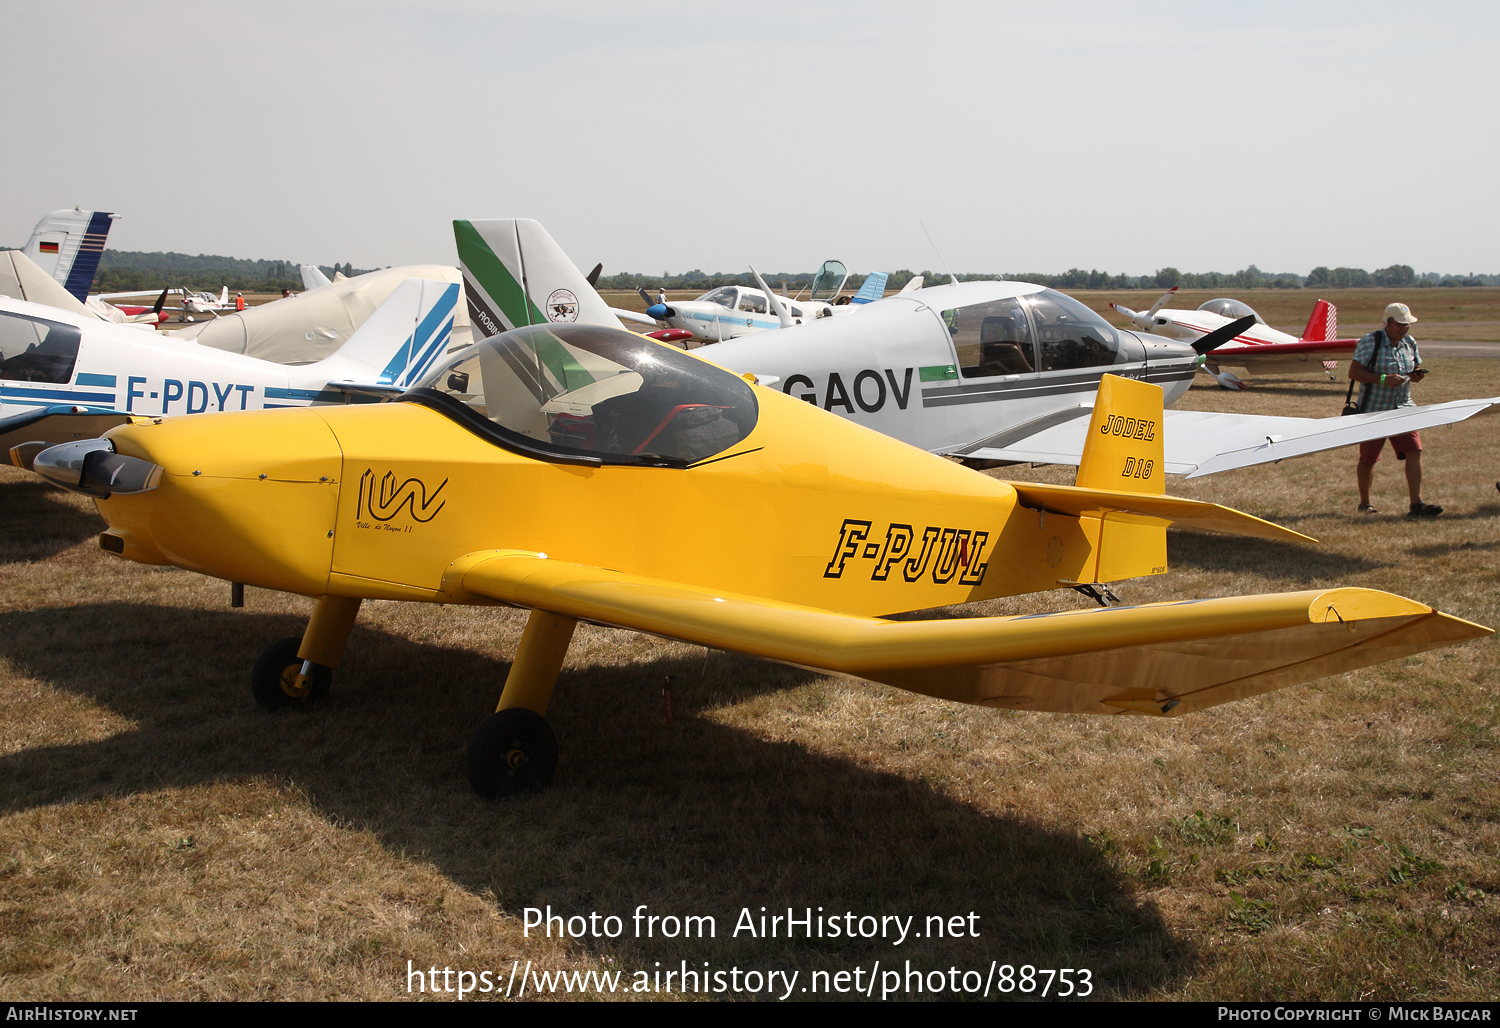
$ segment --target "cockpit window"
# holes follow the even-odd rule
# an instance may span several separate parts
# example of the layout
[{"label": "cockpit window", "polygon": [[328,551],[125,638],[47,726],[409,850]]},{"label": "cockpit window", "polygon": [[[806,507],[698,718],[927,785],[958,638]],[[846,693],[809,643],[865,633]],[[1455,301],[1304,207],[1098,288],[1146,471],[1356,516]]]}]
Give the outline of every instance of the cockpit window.
[{"label": "cockpit window", "polygon": [[1121,353],[1120,336],[1102,317],[1075,299],[1057,291],[1047,289],[1026,298],[1032,314],[1039,347],[1042,372],[1096,367],[1127,360],[1129,356]]},{"label": "cockpit window", "polygon": [[696,299],[703,301],[712,302],[730,309],[734,308],[736,300],[736,290],[732,287],[722,287],[704,294]]},{"label": "cockpit window", "polygon": [[606,463],[687,465],[716,455],[748,436],[757,421],[758,405],[746,381],[675,349],[617,329],[575,325],[548,325],[516,329],[481,341],[430,372],[420,388],[441,391],[500,429],[499,440],[520,443],[525,450],[602,459]]},{"label": "cockpit window", "polygon": [[1248,305],[1240,301],[1228,298],[1220,298],[1205,302],[1199,306],[1198,310],[1213,313],[1231,320],[1237,320],[1247,316],[1253,316],[1258,324],[1265,324],[1262,318]]},{"label": "cockpit window", "polygon": [[956,352],[960,374],[966,378],[1024,374],[1035,371],[1035,353],[1032,335],[1026,312],[1018,299],[1013,297],[942,311],[942,317],[950,332]]},{"label": "cockpit window", "polygon": [[763,294],[746,292],[741,292],[739,308],[742,311],[762,314],[767,313],[767,301]]},{"label": "cockpit window", "polygon": [[62,384],[70,381],[80,345],[81,331],[76,326],[0,311],[0,377],[7,380]]}]

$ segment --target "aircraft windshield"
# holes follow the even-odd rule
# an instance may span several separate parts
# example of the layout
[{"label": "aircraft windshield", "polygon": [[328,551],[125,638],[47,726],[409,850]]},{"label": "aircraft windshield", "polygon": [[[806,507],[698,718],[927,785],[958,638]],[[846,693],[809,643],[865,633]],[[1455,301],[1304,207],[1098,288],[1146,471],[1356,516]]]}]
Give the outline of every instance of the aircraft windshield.
[{"label": "aircraft windshield", "polygon": [[1266,324],[1263,320],[1253,309],[1243,302],[1228,298],[1219,298],[1204,303],[1199,306],[1198,310],[1213,313],[1231,320],[1237,320],[1246,316],[1253,316],[1258,324]]},{"label": "aircraft windshield", "polygon": [[7,380],[65,384],[70,381],[80,345],[81,332],[76,326],[9,313],[0,313],[0,373],[0,377]]},{"label": "aircraft windshield", "polygon": [[830,301],[837,297],[848,276],[847,268],[840,261],[830,260],[824,262],[812,281],[810,299],[814,301]]},{"label": "aircraft windshield", "polygon": [[719,454],[747,436],[756,423],[759,407],[746,381],[675,349],[621,330],[579,325],[546,325],[518,329],[491,337],[460,353],[428,374],[421,387],[445,393],[499,428],[502,441],[509,437],[529,449],[602,458],[607,463],[692,463]]},{"label": "aircraft windshield", "polygon": [[1040,351],[1041,365],[1040,370],[1044,372],[1095,367],[1128,360],[1129,356],[1121,351],[1120,336],[1102,317],[1075,299],[1057,291],[1046,289],[1025,299],[1031,311]]},{"label": "aircraft windshield", "polygon": [[699,296],[697,300],[716,303],[727,308],[734,309],[736,294],[734,287],[722,287]]}]

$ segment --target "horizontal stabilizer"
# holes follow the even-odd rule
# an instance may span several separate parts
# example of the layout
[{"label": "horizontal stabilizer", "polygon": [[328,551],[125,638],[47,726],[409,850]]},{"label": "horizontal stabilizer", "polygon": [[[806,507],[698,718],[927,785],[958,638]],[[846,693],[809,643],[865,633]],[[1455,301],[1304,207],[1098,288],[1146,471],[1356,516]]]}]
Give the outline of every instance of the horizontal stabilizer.
[{"label": "horizontal stabilizer", "polygon": [[609,308],[610,312],[618,318],[624,321],[648,325],[657,328],[656,320],[642,313],[625,309]]},{"label": "horizontal stabilizer", "polygon": [[1241,367],[1273,374],[1272,368],[1286,366],[1291,372],[1304,371],[1310,365],[1315,366],[1325,360],[1348,360],[1352,355],[1359,340],[1348,339],[1323,341],[1304,340],[1288,343],[1269,343],[1245,345],[1222,346],[1209,355],[1208,364]]},{"label": "horizontal stabilizer", "polygon": [[456,560],[444,580],[444,591],[461,603],[478,597],[885,683],[944,699],[1011,708],[1063,712],[1180,714],[1489,634],[1490,630],[1393,594],[1363,589],[1336,589],[991,618],[896,621],[842,614],[606,570],[515,551],[485,551]]},{"label": "horizontal stabilizer", "polygon": [[1111,513],[1111,521],[1163,527],[1173,527],[1287,541],[1316,542],[1309,537],[1237,510],[1212,503],[1170,496],[1052,485],[1008,482],[1016,489],[1020,503],[1026,507],[1077,517],[1098,517]]},{"label": "horizontal stabilizer", "polygon": [[[1411,431],[1457,423],[1479,413],[1499,409],[1500,397],[1454,401],[1344,417],[1306,418],[1191,411],[1167,410],[1163,416],[1166,472],[1193,478],[1237,468],[1287,459]],[[1091,408],[1080,407],[1034,422],[1035,431],[1025,431],[1026,426],[943,452],[971,459],[1078,465],[1083,452]]]}]

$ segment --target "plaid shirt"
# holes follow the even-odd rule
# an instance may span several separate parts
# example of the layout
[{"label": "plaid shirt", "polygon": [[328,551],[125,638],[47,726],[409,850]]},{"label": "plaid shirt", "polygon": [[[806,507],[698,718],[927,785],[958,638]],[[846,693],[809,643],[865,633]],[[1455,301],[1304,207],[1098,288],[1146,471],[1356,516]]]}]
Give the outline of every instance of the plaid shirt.
[{"label": "plaid shirt", "polygon": [[[1392,344],[1382,329],[1362,337],[1357,346],[1352,358],[1374,374],[1397,374],[1408,376],[1422,363],[1414,338],[1409,333],[1398,343]],[[1381,385],[1377,383],[1362,384],[1359,408],[1362,413],[1382,411],[1413,405],[1409,381],[1399,385]],[[1378,341],[1380,355],[1375,356]]]}]

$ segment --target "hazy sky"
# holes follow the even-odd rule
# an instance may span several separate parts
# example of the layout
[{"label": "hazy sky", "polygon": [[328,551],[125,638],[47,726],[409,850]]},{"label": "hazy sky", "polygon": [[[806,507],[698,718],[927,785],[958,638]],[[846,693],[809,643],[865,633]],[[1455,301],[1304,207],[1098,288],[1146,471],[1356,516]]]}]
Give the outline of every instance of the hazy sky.
[{"label": "hazy sky", "polygon": [[73,205],[120,212],[109,246],[368,266],[453,261],[452,218],[537,217],[584,270],[603,260],[606,271],[809,270],[830,256],[860,271],[939,266],[917,222],[925,222],[954,271],[1059,271],[1075,266],[1141,274],[1169,264],[1189,271],[1410,264],[1419,270],[1496,272],[1500,4],[1488,3],[774,3],[570,3],[422,2],[91,3],[0,0],[0,55],[10,88],[0,115],[6,158],[0,204],[0,244],[22,245],[42,212]]}]

